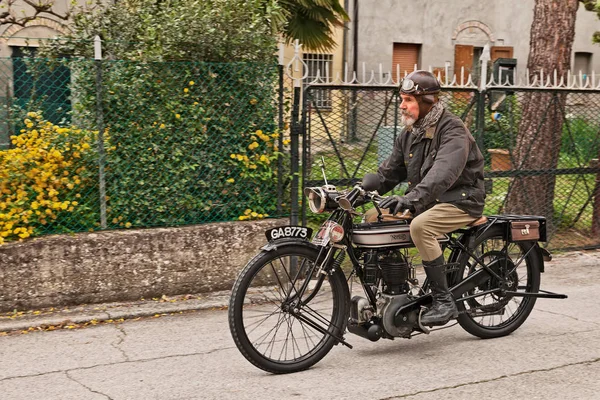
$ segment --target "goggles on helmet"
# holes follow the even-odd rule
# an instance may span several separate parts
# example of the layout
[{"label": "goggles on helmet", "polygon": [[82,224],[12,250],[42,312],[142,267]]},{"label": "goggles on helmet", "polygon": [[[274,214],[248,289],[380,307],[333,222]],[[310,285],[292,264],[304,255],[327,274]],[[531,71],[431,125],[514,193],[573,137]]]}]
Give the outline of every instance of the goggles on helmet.
[{"label": "goggles on helmet", "polygon": [[402,92],[410,94],[415,92],[419,90],[419,85],[417,84],[412,80],[408,78],[403,78],[400,85]]},{"label": "goggles on helmet", "polygon": [[403,78],[400,84],[400,91],[405,94],[416,95],[422,95],[435,93],[439,93],[439,88],[424,88],[420,86],[411,79],[409,78]]}]

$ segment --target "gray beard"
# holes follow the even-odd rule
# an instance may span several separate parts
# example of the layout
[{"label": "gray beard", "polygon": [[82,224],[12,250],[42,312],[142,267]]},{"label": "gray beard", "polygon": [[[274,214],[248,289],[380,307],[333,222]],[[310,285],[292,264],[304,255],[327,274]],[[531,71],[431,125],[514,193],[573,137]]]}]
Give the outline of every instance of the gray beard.
[{"label": "gray beard", "polygon": [[417,120],[412,117],[407,115],[401,115],[401,122],[405,127],[411,129],[414,124],[416,121]]}]

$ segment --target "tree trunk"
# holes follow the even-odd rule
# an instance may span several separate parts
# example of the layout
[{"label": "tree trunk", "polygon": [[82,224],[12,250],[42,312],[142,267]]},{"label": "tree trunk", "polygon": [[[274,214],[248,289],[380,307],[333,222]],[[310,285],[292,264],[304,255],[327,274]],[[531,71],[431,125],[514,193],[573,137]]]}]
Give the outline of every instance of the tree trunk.
[{"label": "tree trunk", "polygon": [[[528,92],[524,96],[521,122],[513,155],[513,165],[520,170],[556,170],[560,148],[565,101],[565,95],[546,91]],[[557,70],[558,78],[565,77],[570,67],[571,54],[575,31],[575,24],[578,0],[536,0],[531,31],[528,67],[531,81],[543,71],[544,77],[551,76]],[[507,213],[545,215],[552,233],[552,224],[555,176],[548,174],[515,177],[509,189],[505,209]]]}]

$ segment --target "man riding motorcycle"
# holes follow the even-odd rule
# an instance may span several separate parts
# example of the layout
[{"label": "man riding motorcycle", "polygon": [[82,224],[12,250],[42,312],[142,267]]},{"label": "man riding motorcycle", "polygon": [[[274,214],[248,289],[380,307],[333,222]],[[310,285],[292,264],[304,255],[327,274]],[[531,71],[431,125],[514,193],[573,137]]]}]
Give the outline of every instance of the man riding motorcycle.
[{"label": "man riding motorcycle", "polygon": [[483,171],[484,159],[473,137],[462,121],[446,109],[439,101],[440,83],[431,72],[419,70],[411,73],[402,80],[400,88],[401,103],[400,107],[402,123],[405,127],[395,140],[392,153],[381,165],[378,170],[380,194],[386,194],[402,181],[407,181],[408,188],[403,196],[392,195],[380,202],[379,207],[396,214],[407,209],[415,214],[410,226],[411,236],[422,258],[425,271],[430,284],[433,300],[432,307],[422,315],[421,321],[424,326],[443,325],[459,314],[447,284],[444,258],[437,237],[474,222],[482,216],[485,196]]}]

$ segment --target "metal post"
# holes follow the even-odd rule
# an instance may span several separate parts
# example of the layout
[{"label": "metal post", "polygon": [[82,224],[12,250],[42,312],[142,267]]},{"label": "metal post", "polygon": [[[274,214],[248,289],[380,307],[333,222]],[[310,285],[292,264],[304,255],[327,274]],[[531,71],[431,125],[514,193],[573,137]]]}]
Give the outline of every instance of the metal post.
[{"label": "metal post", "polygon": [[480,59],[481,63],[481,68],[479,88],[478,98],[476,104],[477,104],[476,121],[476,137],[475,137],[478,147],[483,150],[483,139],[485,127],[485,105],[487,81],[487,74],[488,62],[491,60],[489,44],[486,44],[483,49]]},{"label": "metal post", "polygon": [[351,120],[349,128],[350,134],[348,137],[349,141],[353,142],[357,140],[357,127],[358,123],[357,104],[357,96],[356,87],[351,89],[351,103],[350,101],[351,111],[350,118]]},{"label": "metal post", "polygon": [[96,70],[96,102],[97,110],[98,148],[99,185],[100,207],[100,223],[101,229],[107,229],[106,200],[105,175],[105,160],[104,137],[103,107],[102,104],[102,56],[101,39],[97,34],[94,39],[94,55]]},{"label": "metal post", "polygon": [[[309,148],[310,144],[307,135],[307,129],[308,123],[307,119],[308,103],[307,89],[305,87],[302,91],[302,112],[299,127],[300,127],[299,132],[302,136],[302,178],[300,187],[301,191],[301,196],[303,196],[303,192],[311,165],[310,166]],[[302,226],[307,226],[306,202],[302,202],[301,215]]]},{"label": "metal post", "polygon": [[399,97],[400,99],[399,93],[399,89],[396,88],[393,92],[392,96],[395,96],[394,111],[394,126],[393,139],[393,143],[395,143],[397,136],[398,117],[399,109]]},{"label": "metal post", "polygon": [[301,81],[297,79],[294,79],[293,101],[292,116],[291,143],[291,172],[292,176],[291,185],[291,206],[290,225],[298,225],[299,217],[299,146],[299,133],[301,128],[299,121],[299,111],[301,88]]},{"label": "metal post", "polygon": [[[278,112],[279,116],[278,125],[279,132],[278,143],[278,151],[283,153],[283,142],[284,120],[283,114],[284,112],[284,47],[283,43],[279,43],[279,50],[278,77],[279,80],[278,95]],[[283,162],[282,157],[278,157],[277,168],[277,213],[279,218],[283,213],[282,205],[283,199]]]},{"label": "metal post", "polygon": [[484,151],[484,140],[483,142],[485,127],[485,104],[486,92],[484,91],[482,92],[475,92],[475,96],[477,96],[476,107],[476,126],[475,139],[478,146],[483,153]]}]

